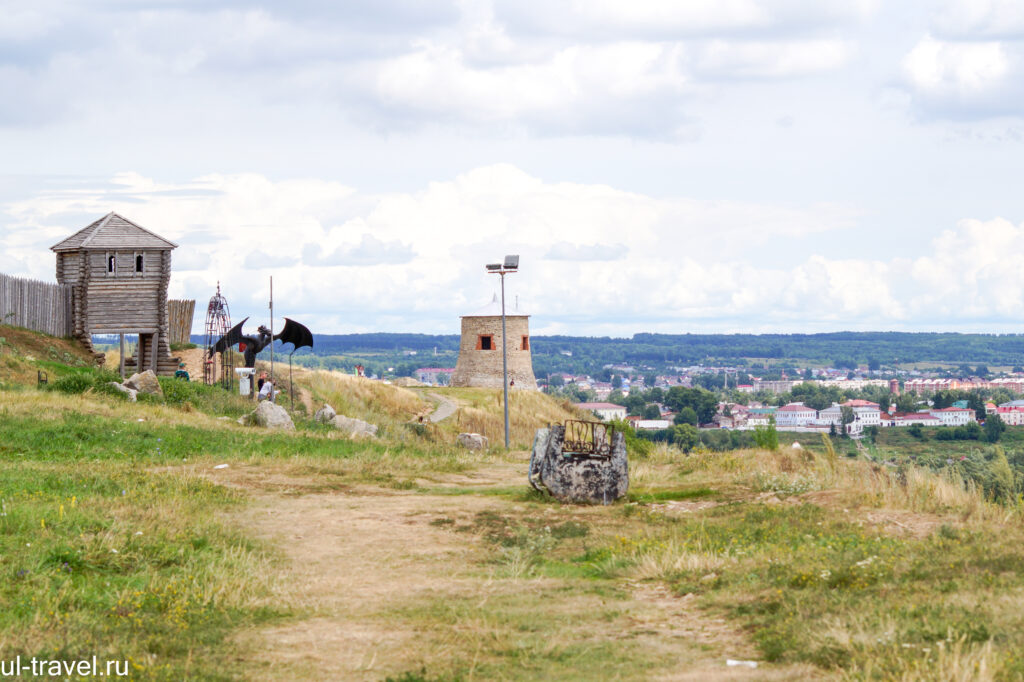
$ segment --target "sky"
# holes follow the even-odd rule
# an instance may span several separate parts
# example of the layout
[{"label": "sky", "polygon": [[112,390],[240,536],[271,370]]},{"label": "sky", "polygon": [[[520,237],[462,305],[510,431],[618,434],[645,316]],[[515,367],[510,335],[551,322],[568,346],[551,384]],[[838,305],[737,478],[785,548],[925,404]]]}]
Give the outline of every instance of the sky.
[{"label": "sky", "polygon": [[434,0],[293,0],[281,4],[230,0],[0,0],[0,272],[53,282],[55,257],[48,247],[112,210],[176,243],[169,297],[197,299],[196,332],[218,281],[236,319],[265,317],[271,276],[276,312],[304,322],[316,333],[393,332],[458,333],[460,317],[489,302],[499,283],[483,266],[519,253],[521,271],[507,277],[507,296],[531,316],[532,333],[627,336],[638,332],[701,333],[884,330],[1021,333],[1024,306],[1024,3],[1019,0]]}]

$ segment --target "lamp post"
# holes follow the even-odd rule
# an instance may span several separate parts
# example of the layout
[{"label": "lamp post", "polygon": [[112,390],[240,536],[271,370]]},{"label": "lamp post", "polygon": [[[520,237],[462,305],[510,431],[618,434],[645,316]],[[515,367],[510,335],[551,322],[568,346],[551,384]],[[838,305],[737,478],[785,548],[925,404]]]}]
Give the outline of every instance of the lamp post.
[{"label": "lamp post", "polygon": [[502,263],[485,265],[489,274],[499,274],[501,278],[502,342],[504,414],[505,430],[505,447],[507,451],[510,447],[509,416],[508,387],[507,352],[507,344],[505,310],[505,300],[504,275],[518,271],[519,255],[507,255]]}]

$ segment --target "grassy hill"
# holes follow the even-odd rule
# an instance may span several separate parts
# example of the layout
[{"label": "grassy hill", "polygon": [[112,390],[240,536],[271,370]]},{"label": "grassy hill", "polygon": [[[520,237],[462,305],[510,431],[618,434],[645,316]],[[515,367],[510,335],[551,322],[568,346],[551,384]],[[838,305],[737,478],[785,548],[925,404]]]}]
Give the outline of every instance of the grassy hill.
[{"label": "grassy hill", "polygon": [[[511,400],[515,449],[503,452],[500,396],[497,391],[406,389],[323,372],[297,374],[296,432],[270,433],[234,423],[252,403],[217,389],[164,380],[165,399],[129,403],[102,388],[109,378],[63,342],[0,327],[0,611],[0,658],[129,660],[133,679],[318,679],[397,680],[542,679],[1023,679],[1024,538],[1019,501],[996,505],[950,470],[939,476],[908,462],[893,467],[837,455],[825,441],[812,447],[687,454],[662,446],[632,458],[629,499],[606,507],[560,505],[532,491],[524,480],[533,428],[571,415],[565,406],[538,394],[515,392]],[[381,438],[354,441],[311,421],[309,410],[325,400],[344,413],[380,424]],[[450,444],[459,430],[481,431],[491,438],[491,450],[473,454]],[[459,408],[449,420],[423,426],[417,419],[448,400]],[[936,458],[963,444],[928,441],[913,455]],[[47,388],[36,387],[36,370],[45,367],[52,378]],[[727,660],[754,661],[758,667],[728,666]]]}]

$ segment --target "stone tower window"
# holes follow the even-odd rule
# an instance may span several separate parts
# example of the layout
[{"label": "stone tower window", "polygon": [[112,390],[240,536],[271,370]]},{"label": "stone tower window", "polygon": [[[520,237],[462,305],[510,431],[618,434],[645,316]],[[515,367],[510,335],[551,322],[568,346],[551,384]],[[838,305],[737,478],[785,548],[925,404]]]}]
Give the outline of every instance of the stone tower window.
[{"label": "stone tower window", "polygon": [[493,350],[494,348],[493,335],[478,335],[477,350]]},{"label": "stone tower window", "polygon": [[526,351],[530,350],[529,340],[529,336],[524,335],[522,338],[521,350]]}]

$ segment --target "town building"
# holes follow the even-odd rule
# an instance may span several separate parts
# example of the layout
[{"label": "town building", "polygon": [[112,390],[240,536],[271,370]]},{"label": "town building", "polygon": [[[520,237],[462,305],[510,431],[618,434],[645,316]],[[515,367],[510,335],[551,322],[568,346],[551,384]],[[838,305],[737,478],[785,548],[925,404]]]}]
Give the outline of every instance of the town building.
[{"label": "town building", "polygon": [[634,427],[639,430],[661,430],[669,428],[673,425],[671,421],[662,419],[654,420],[646,420],[642,419],[634,422]]},{"label": "town building", "polygon": [[941,426],[942,422],[938,418],[927,412],[917,412],[919,413],[899,414],[895,415],[893,419],[894,426],[899,427],[905,427],[917,424],[924,426]]},{"label": "town building", "polygon": [[454,368],[421,368],[414,371],[414,377],[419,381],[426,384],[443,386],[451,385],[451,379],[454,372]]},{"label": "town building", "polygon": [[974,410],[965,408],[955,407],[948,407],[948,408],[928,410],[930,414],[938,419],[945,426],[961,426],[976,421],[976,415]]},{"label": "town building", "polygon": [[776,423],[778,427],[803,427],[813,425],[817,418],[817,411],[801,402],[787,404],[777,409],[775,413]]},{"label": "town building", "polygon": [[1017,400],[1001,404],[996,408],[996,412],[1004,423],[1010,426],[1017,426],[1024,425],[1024,400]]},{"label": "town building", "polygon": [[753,379],[753,389],[755,392],[760,391],[766,391],[778,394],[785,393],[791,391],[794,385],[802,382],[797,382],[789,380],[769,380]]},{"label": "town building", "polygon": [[574,405],[581,410],[593,412],[597,417],[603,421],[620,420],[626,418],[627,412],[626,408],[620,405],[604,402],[587,402]]}]

